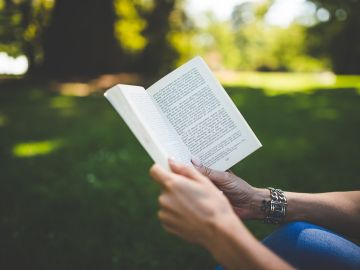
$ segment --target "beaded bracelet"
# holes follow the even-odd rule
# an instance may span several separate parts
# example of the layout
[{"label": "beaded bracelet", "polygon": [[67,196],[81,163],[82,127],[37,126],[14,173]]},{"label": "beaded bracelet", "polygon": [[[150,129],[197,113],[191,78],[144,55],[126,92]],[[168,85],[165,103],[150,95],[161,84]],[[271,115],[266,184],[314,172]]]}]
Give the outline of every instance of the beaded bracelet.
[{"label": "beaded bracelet", "polygon": [[267,224],[278,224],[282,222],[286,214],[287,200],[285,196],[283,191],[281,189],[277,189],[270,187],[266,188],[270,191],[270,199],[269,201],[263,200],[262,203],[261,209],[266,215],[263,221]]}]

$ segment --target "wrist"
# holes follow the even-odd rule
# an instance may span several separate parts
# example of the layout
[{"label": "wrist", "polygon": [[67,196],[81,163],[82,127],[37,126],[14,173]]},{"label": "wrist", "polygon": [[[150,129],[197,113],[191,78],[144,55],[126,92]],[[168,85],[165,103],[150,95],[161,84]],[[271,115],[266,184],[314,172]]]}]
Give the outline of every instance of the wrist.
[{"label": "wrist", "polygon": [[203,243],[204,247],[215,256],[221,251],[223,245],[223,241],[230,236],[235,234],[240,233],[244,230],[246,230],[246,228],[239,218],[233,212],[224,217],[215,219],[210,222],[211,234]]},{"label": "wrist", "polygon": [[238,233],[242,231],[245,227],[234,213],[233,217],[228,217],[224,219],[215,221],[212,223],[213,232],[212,236],[206,244],[205,247],[214,257],[218,259],[218,258],[223,251],[224,245],[227,239],[231,235],[233,236]]},{"label": "wrist", "polygon": [[[263,247],[249,231],[237,216],[234,214],[232,217],[213,224],[214,226],[214,232],[210,240],[205,247],[212,255],[216,261],[227,269],[239,269],[240,265],[243,265],[246,269],[246,265],[251,265],[250,269],[260,267],[254,267],[251,262],[257,256],[256,253],[259,249]],[[256,264],[256,258],[254,264]]]},{"label": "wrist", "polygon": [[269,200],[269,190],[264,188],[254,188],[254,191],[249,204],[249,214],[248,219],[264,219],[265,215],[264,211],[261,210],[262,202],[265,200]]}]

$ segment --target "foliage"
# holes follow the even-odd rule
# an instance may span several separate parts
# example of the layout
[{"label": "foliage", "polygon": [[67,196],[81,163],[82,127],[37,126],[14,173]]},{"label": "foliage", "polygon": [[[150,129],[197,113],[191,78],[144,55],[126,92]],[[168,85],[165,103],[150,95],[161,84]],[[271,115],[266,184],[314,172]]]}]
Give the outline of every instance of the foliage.
[{"label": "foliage", "polygon": [[[134,1],[126,0],[115,0],[114,2],[116,15],[119,19],[115,24],[115,35],[118,41],[120,46],[128,53],[135,53],[143,50],[147,43],[147,41],[141,33],[145,28],[147,24],[146,20],[140,16],[137,7],[139,8],[140,4],[134,5]],[[149,10],[149,2],[146,6],[141,6],[141,9]]]},{"label": "foliage", "polygon": [[[308,57],[304,51],[305,39],[304,28],[297,25],[292,25],[287,28],[283,28],[276,26],[265,25],[264,22],[256,22],[245,26],[236,33],[237,42],[241,55],[240,65],[244,68],[248,69],[267,70],[315,71],[323,69],[322,63]],[[314,66],[309,65],[310,61],[314,63]]]},{"label": "foliage", "polygon": [[309,12],[300,16],[288,29],[272,25],[266,21],[266,17],[275,0],[243,2],[234,8],[231,19],[225,22],[217,20],[209,13],[207,27],[197,27],[185,10],[186,0],[90,0],[85,4],[80,0],[0,0],[0,50],[14,56],[25,54],[30,62],[30,75],[40,74],[59,79],[69,79],[81,77],[92,77],[103,73],[134,72],[157,76],[164,74],[190,58],[197,53],[206,56],[214,68],[223,68],[245,70],[280,71],[321,71],[333,69],[337,73],[360,74],[360,35],[357,34],[360,27],[360,20],[358,14],[360,0],[337,1],[309,0],[305,2],[310,7]]},{"label": "foliage", "polygon": [[[316,6],[315,13],[318,23],[308,29],[308,41],[307,46],[311,54],[317,57],[326,57],[331,60],[335,72],[345,74],[360,74],[360,35],[359,31],[360,27],[360,18],[359,14],[360,6],[360,0],[354,0],[340,1],[334,0],[311,0]],[[321,13],[328,14],[328,17],[324,16],[321,16]]]},{"label": "foliage", "polygon": [[219,61],[227,68],[244,70],[283,71],[320,71],[328,68],[328,62],[324,59],[317,59],[309,56],[306,51],[306,29],[302,26],[298,24],[293,24],[286,28],[270,25],[265,20],[265,15],[272,3],[266,1],[265,4],[251,3],[244,3],[234,8],[231,21],[219,22],[210,14],[208,16],[208,26],[204,31],[203,37],[205,40],[203,47],[203,53],[213,54],[215,51],[220,57]]},{"label": "foliage", "polygon": [[[186,41],[190,28],[189,19],[184,12],[181,0],[138,0],[134,1],[124,0],[88,0],[85,6],[82,0],[67,1],[63,0],[0,0],[0,21],[5,23],[0,25],[0,50],[14,55],[25,54],[29,60],[31,70],[58,79],[85,76],[92,76],[104,73],[124,71],[134,71],[154,74],[169,71],[176,63],[183,62],[189,54],[189,46]],[[155,67],[154,62],[158,63]]]},{"label": "foliage", "polygon": [[54,4],[54,0],[21,0],[17,1],[9,0],[0,0],[0,51],[4,51],[11,55],[16,56],[22,54],[26,54],[31,68],[37,65],[43,61],[43,45],[42,40],[45,28],[48,24],[50,20],[50,15]]},{"label": "foliage", "polygon": [[[101,95],[82,97],[61,96],[47,90],[47,86],[21,84],[16,87],[1,85],[9,91],[0,91],[0,148],[2,155],[0,161],[0,233],[0,269],[77,269],[212,269],[215,264],[207,253],[165,233],[158,222],[156,214],[159,189],[150,179],[147,172],[152,162],[113,109]],[[312,192],[359,189],[358,161],[360,128],[360,95],[350,81],[347,89],[339,89],[289,93],[270,96],[260,89],[241,88],[235,85],[226,89],[263,144],[262,148],[233,168],[235,172],[256,186],[273,186],[293,191]],[[251,222],[250,228],[260,239],[274,229],[259,222]],[[293,88],[298,87],[295,81]]]},{"label": "foliage", "polygon": [[[184,57],[191,55],[189,49],[192,45],[187,45],[186,40],[191,34],[191,30],[192,28],[190,19],[186,15],[183,8],[183,1],[179,0],[160,0],[155,2],[156,4],[151,13],[147,17],[148,24],[143,34],[149,42],[141,54],[138,64],[139,71],[148,74],[161,74],[163,75],[175,67],[177,63],[184,61]],[[157,68],[154,68],[154,63],[156,63]]]},{"label": "foliage", "polygon": [[357,34],[360,27],[360,20],[358,14],[360,1],[319,1],[315,0],[306,2],[309,12],[301,14],[289,27],[281,27],[272,25],[265,19],[270,8],[275,1],[245,2],[235,7],[233,11],[231,20],[223,22],[217,21],[212,15],[208,13],[208,25],[205,29],[201,29],[198,41],[202,47],[201,53],[208,56],[210,62],[215,60],[214,68],[225,68],[245,70],[280,71],[304,71],[308,72],[315,71],[333,70],[338,73],[351,74],[360,74],[360,52],[360,35]]},{"label": "foliage", "polygon": [[206,29],[202,29],[199,33],[196,40],[199,45],[199,49],[200,55],[204,55],[211,66],[215,69],[220,69],[224,67],[231,69],[237,69],[240,67],[241,51],[236,45],[235,40],[235,35],[233,30],[228,22],[220,22],[215,19],[211,14],[207,14],[209,23]]},{"label": "foliage", "polygon": [[184,11],[183,2],[178,2],[177,7],[171,15],[170,20],[171,29],[167,35],[167,42],[176,50],[178,57],[173,60],[176,60],[172,62],[170,68],[172,69],[184,63],[194,56],[194,54],[198,45],[193,41],[196,37],[197,32],[195,27],[191,19],[187,15]]}]

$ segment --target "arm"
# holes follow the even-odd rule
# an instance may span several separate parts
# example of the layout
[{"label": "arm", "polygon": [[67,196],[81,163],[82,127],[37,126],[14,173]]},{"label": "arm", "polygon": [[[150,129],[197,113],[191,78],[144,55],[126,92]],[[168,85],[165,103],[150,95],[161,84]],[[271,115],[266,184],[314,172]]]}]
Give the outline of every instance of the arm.
[{"label": "arm", "polygon": [[159,198],[160,209],[159,213],[159,217],[165,229],[170,232],[190,242],[199,244],[211,252],[217,261],[228,269],[293,269],[288,264],[260,243],[246,228],[233,211],[229,202],[223,194],[219,192],[209,179],[201,174],[193,168],[178,164],[173,162],[169,162],[172,172],[168,172],[164,170],[159,166],[155,165],[151,168],[150,173],[154,179],[162,185],[163,191]]},{"label": "arm", "polygon": [[[307,221],[330,228],[334,230],[356,238],[360,238],[360,191],[350,191],[348,192],[334,192],[313,194],[307,193],[303,193],[285,192],[288,202],[287,213],[284,221],[289,222],[298,220]],[[263,199],[268,199],[269,195],[269,191],[265,189],[256,189],[256,195],[254,195],[252,204],[260,206]],[[254,207],[253,218],[262,219],[265,214],[260,211],[260,207]]]},{"label": "arm", "polygon": [[258,241],[247,229],[239,219],[235,223],[235,220],[222,222],[215,227],[213,238],[209,245],[205,246],[212,254],[217,261],[227,269],[293,269],[292,267]]},{"label": "arm", "polygon": [[[287,213],[284,221],[287,222],[299,220],[311,222],[323,226],[328,227],[338,232],[343,233],[356,238],[360,238],[360,191],[351,191],[349,192],[342,192],[320,193],[316,194],[304,193],[285,192],[288,202]],[[212,170],[203,166],[194,160],[194,164],[201,173],[210,178],[217,187],[228,197],[238,216],[244,219],[264,219],[264,213],[260,208],[263,200],[269,200],[269,191],[266,189],[261,189],[253,187],[244,180],[229,172],[221,172]]]}]

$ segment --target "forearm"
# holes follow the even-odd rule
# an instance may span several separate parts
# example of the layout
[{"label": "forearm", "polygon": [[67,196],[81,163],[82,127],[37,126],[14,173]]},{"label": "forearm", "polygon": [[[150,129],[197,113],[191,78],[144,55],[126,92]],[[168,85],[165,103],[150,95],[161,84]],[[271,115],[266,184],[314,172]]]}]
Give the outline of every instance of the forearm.
[{"label": "forearm", "polygon": [[360,192],[338,192],[314,194],[298,193],[286,192],[285,194],[289,200],[288,207],[288,213],[285,221],[304,220],[312,222],[316,224],[328,227],[336,231],[355,237],[359,237],[360,219],[360,209],[359,207],[360,201],[357,200]]},{"label": "forearm", "polygon": [[227,221],[222,221],[221,223],[217,223],[214,227],[214,237],[207,243],[206,247],[213,255],[216,260],[227,269],[233,270],[244,269],[293,269],[292,267],[259,242],[238,219]]},{"label": "forearm", "polygon": [[[352,191],[350,192],[342,192],[320,193],[316,194],[304,193],[284,192],[288,202],[286,214],[284,222],[299,221],[306,221],[330,228],[338,232],[346,234],[356,238],[360,237],[360,191]],[[264,217],[264,213],[260,209],[262,200],[269,200],[269,191],[265,189],[258,189],[258,192],[255,197],[252,205],[253,211],[253,218],[257,219],[261,219]]]}]

